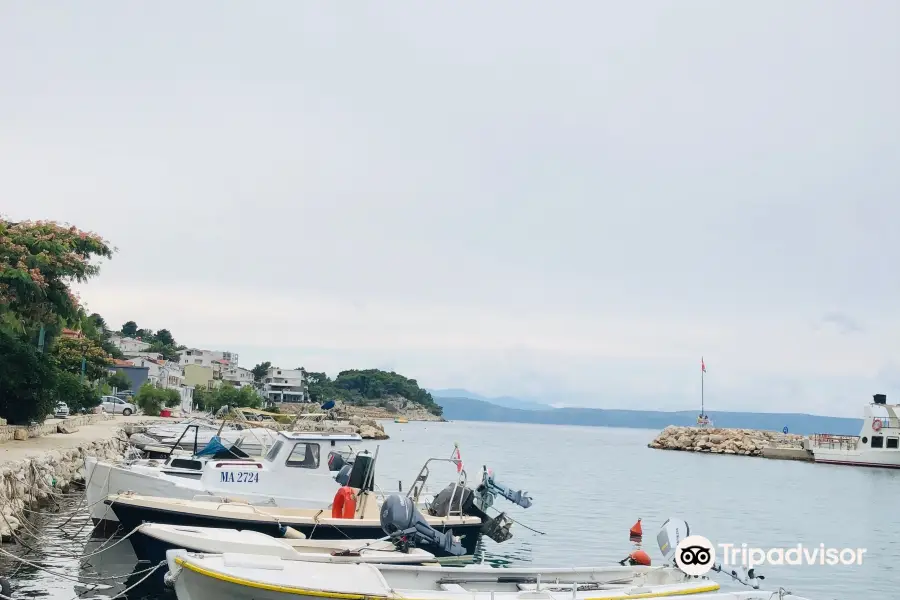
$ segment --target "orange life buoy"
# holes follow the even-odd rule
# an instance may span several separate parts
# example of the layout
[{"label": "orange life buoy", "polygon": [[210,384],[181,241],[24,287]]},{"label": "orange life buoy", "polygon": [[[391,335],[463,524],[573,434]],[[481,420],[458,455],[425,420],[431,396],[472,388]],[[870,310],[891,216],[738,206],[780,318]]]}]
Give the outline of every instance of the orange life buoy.
[{"label": "orange life buoy", "polygon": [[882,423],[881,419],[876,418],[875,420],[874,418],[872,425],[872,429],[877,432],[878,430],[879,432],[882,427]]},{"label": "orange life buoy", "polygon": [[354,518],[356,509],[356,499],[352,488],[343,485],[337,492],[334,497],[331,514],[332,518],[337,518],[350,519]]}]

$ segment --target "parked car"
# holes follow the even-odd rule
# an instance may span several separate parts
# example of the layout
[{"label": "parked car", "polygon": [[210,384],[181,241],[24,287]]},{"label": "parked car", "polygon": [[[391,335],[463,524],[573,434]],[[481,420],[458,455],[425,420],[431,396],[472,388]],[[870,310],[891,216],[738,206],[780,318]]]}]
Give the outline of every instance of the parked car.
[{"label": "parked car", "polygon": [[70,413],[69,408],[65,402],[58,402],[56,406],[54,416],[57,418],[68,418]]},{"label": "parked car", "polygon": [[128,416],[134,414],[136,411],[136,407],[134,404],[127,402],[123,399],[116,396],[103,396],[101,399],[101,408],[106,412],[114,414],[120,414],[124,416]]}]

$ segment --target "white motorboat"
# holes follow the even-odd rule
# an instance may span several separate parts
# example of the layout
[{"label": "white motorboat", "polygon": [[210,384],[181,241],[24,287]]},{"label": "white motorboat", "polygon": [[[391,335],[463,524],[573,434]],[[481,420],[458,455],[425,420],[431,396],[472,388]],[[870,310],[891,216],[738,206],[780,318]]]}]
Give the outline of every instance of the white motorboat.
[{"label": "white motorboat", "polygon": [[307,539],[302,533],[292,530],[295,537],[275,538],[265,534],[249,530],[179,526],[144,522],[135,533],[149,537],[158,543],[174,549],[184,549],[194,552],[215,554],[226,552],[237,552],[261,556],[273,556],[288,560],[300,560],[312,562],[372,562],[384,564],[422,564],[436,562],[436,557],[431,553],[419,548],[412,548],[407,552],[398,552],[396,546],[390,541],[382,539],[360,540]]},{"label": "white motorboat", "polygon": [[[282,553],[235,540],[237,551],[216,554],[196,553],[179,548],[166,551],[166,583],[174,587],[179,600],[216,600],[223,598],[242,600],[309,599],[380,600],[615,600],[678,597],[702,600],[768,600],[790,598],[804,600],[785,591],[719,592],[719,584],[706,576],[688,575],[673,565],[678,547],[672,543],[689,535],[688,523],[677,519],[668,519],[656,537],[662,554],[664,566],[651,567],[648,563],[601,567],[565,568],[540,568],[530,567],[498,568],[482,565],[450,568],[434,565],[384,564],[373,561],[362,562],[307,561],[286,550]],[[437,532],[428,532],[419,518],[393,520],[402,515],[382,511],[382,521],[385,531],[398,527],[391,536],[400,553],[407,549],[396,541],[410,535],[417,541],[429,539]]]},{"label": "white motorboat", "polygon": [[[297,508],[279,508],[229,501],[219,498],[184,500],[123,494],[110,496],[106,501],[119,520],[122,532],[130,536],[130,542],[139,559],[155,563],[163,559],[167,550],[178,548],[166,537],[145,535],[140,529],[146,522],[193,528],[211,527],[260,532],[274,538],[283,538],[287,529],[299,532],[310,539],[333,540],[370,540],[386,534],[385,523],[392,518],[392,513],[382,514],[381,509],[400,498],[405,510],[407,506],[415,506],[411,499],[395,495],[388,496],[380,506],[376,495],[370,492],[360,492],[356,490],[359,500],[352,515],[337,516],[326,502],[319,509]],[[445,516],[422,516],[413,509],[406,518],[413,519],[415,514],[423,530],[432,533],[434,538],[425,540],[427,550],[443,558],[448,558],[473,555],[485,524],[482,516],[458,513]],[[185,537],[181,536],[178,543],[184,543]]]},{"label": "white motorboat", "polygon": [[279,557],[228,553],[216,555],[193,554],[183,550],[172,550],[167,553],[168,570],[167,579],[174,587],[179,600],[268,600],[292,598],[308,598],[356,600],[457,600],[517,600],[552,599],[568,600],[648,598],[702,594],[719,590],[719,584],[707,578],[692,578],[671,567],[614,566],[595,568],[502,568],[476,565],[460,568],[429,566],[389,565],[365,563],[335,564],[285,560]]},{"label": "white motorboat", "polygon": [[[109,531],[118,528],[117,517],[104,503],[107,496],[128,490],[140,495],[187,499],[205,495],[240,499],[248,502],[295,508],[318,508],[329,504],[340,487],[333,470],[343,465],[343,457],[348,448],[361,442],[362,438],[356,434],[313,432],[278,432],[276,440],[265,457],[259,460],[230,459],[200,460],[173,457],[163,465],[129,465],[100,461],[93,457],[85,457],[86,497],[97,530]],[[198,468],[200,477],[192,475]],[[323,458],[322,452],[331,452]],[[174,473],[173,468],[182,469]]]},{"label": "white motorboat", "polygon": [[816,434],[804,441],[804,447],[812,453],[815,462],[828,464],[891,468],[900,468],[900,420],[897,413],[900,409],[900,405],[888,404],[885,394],[875,394],[872,403],[865,406],[862,426],[858,436],[822,434]]}]

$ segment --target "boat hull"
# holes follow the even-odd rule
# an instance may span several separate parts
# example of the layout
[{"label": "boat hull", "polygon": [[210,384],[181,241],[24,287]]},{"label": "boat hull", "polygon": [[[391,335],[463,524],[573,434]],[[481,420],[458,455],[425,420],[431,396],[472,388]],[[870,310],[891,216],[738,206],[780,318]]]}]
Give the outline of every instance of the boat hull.
[{"label": "boat hull", "polygon": [[[141,507],[112,501],[111,507],[117,516],[122,534],[129,533],[143,523],[155,523],[195,527],[205,527],[235,529],[256,531],[277,538],[282,536],[279,524],[270,520],[232,519],[226,516],[220,517],[159,509],[152,507]],[[352,519],[339,527],[325,523],[312,524],[282,521],[280,525],[292,527],[310,539],[336,540],[357,539],[377,539],[385,536],[380,526],[364,525],[354,525]],[[155,563],[165,559],[166,551],[176,548],[164,540],[154,538],[137,531],[129,539],[138,559]],[[450,531],[459,538],[467,557],[474,554],[481,535],[481,523],[456,524],[449,528],[435,526],[438,531]],[[436,549],[424,548],[439,558],[450,556]]]},{"label": "boat hull", "polygon": [[[539,585],[524,589],[501,584],[496,592],[492,588],[479,589],[478,583],[468,589],[458,585],[405,588],[383,579],[376,570],[363,572],[352,570],[342,574],[297,563],[290,566],[274,563],[256,568],[250,565],[262,562],[250,556],[236,559],[249,565],[218,569],[204,560],[185,560],[182,553],[176,552],[167,557],[173,583],[179,600],[266,600],[307,599],[382,600],[405,598],[419,598],[423,600],[522,600],[538,598],[562,598],[574,600],[608,599],[615,600],[634,598],[699,597],[718,600],[757,599],[762,600],[772,598],[771,592],[748,595],[717,594],[720,585],[710,580],[691,580],[647,585],[631,583],[632,575],[622,584],[592,586],[583,580],[577,582],[587,589],[543,591]],[[467,570],[454,574],[455,568],[440,573],[440,578],[467,575]],[[416,584],[417,577],[415,569],[406,578]],[[540,578],[539,571],[531,571],[527,575]]]}]

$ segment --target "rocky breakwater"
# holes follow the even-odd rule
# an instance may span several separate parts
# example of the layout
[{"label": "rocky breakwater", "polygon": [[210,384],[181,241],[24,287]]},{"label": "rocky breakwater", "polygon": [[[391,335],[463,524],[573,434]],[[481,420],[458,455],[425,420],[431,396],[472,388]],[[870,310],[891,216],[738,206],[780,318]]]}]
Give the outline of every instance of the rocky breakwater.
[{"label": "rocky breakwater", "polygon": [[9,461],[0,465],[0,536],[3,542],[14,540],[17,530],[27,526],[26,510],[33,510],[64,492],[75,482],[84,482],[84,456],[95,456],[102,459],[111,460],[122,459],[123,438],[116,438],[87,442],[75,448],[50,450],[41,456],[15,461]]},{"label": "rocky breakwater", "polygon": [[745,429],[703,428],[695,427],[668,426],[647,446],[657,449],[661,449],[752,456],[760,456],[767,448],[793,448],[800,449],[803,436],[770,431]]}]

